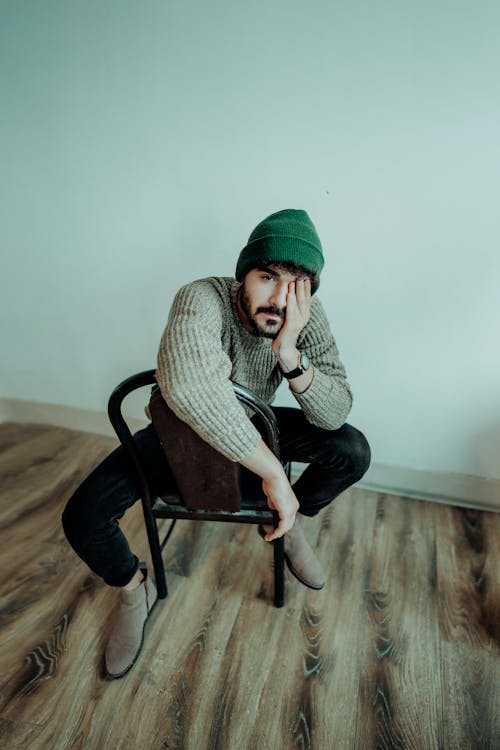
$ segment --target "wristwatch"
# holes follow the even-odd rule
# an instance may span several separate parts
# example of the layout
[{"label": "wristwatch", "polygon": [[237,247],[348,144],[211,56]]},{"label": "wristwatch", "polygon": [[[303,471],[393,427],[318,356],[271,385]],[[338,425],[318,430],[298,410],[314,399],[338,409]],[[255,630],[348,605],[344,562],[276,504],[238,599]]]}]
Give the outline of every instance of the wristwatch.
[{"label": "wristwatch", "polygon": [[282,372],[283,376],[288,380],[296,378],[304,374],[308,370],[310,366],[310,362],[309,358],[305,352],[302,352],[299,358],[299,362],[297,367],[291,371],[287,372]]}]

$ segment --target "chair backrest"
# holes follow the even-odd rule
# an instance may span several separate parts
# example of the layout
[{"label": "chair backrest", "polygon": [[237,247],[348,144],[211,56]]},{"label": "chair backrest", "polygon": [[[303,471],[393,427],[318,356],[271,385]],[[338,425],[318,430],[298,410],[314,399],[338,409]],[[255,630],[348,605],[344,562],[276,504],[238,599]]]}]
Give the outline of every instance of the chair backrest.
[{"label": "chair backrest", "polygon": [[[157,387],[153,390],[150,406],[152,420],[179,488],[182,501],[189,509],[220,509],[234,511],[238,510],[240,501],[239,476],[240,465],[229,460],[205,442],[185,423],[177,417],[167,405]],[[155,370],[148,370],[129,377],[115,388],[108,401],[108,415],[118,437],[134,463],[142,489],[142,495],[149,497],[149,485],[139,452],[122,413],[122,404],[125,397],[134,390],[149,385],[156,385]],[[258,419],[263,439],[279,459],[279,440],[276,419],[271,408],[254,393],[240,384],[232,383],[237,398],[252,409]]]}]

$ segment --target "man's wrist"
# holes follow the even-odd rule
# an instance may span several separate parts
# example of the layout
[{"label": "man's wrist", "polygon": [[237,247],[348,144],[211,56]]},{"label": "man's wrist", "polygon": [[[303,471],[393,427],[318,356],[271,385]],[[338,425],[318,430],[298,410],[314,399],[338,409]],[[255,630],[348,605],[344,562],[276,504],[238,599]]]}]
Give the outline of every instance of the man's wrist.
[{"label": "man's wrist", "polygon": [[281,347],[276,357],[283,372],[289,372],[295,369],[299,364],[300,357],[300,353],[297,348],[292,348],[288,350],[283,350]]},{"label": "man's wrist", "polygon": [[262,439],[256,449],[239,461],[239,463],[252,471],[264,480],[271,481],[282,480],[287,478],[282,464],[265,442]]}]

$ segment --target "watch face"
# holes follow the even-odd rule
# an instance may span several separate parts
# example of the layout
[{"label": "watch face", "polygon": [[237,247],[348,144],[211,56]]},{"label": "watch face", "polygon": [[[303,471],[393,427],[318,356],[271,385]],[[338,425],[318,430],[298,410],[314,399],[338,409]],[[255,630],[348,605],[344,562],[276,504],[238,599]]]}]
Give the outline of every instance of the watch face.
[{"label": "watch face", "polygon": [[309,358],[305,352],[302,352],[300,358],[300,366],[301,368],[304,372],[308,370],[310,365],[310,361]]}]

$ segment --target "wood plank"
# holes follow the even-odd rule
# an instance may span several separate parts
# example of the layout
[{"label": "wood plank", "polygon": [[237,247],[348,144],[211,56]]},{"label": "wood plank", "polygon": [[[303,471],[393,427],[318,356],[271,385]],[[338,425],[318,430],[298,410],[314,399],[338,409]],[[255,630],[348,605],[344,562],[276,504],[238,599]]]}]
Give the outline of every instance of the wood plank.
[{"label": "wood plank", "polygon": [[438,703],[428,697],[440,695],[439,685],[433,663],[439,663],[439,645],[436,638],[433,586],[433,563],[434,533],[422,523],[424,503],[409,501],[403,504],[398,498],[380,495],[378,501],[372,548],[367,561],[365,596],[365,633],[361,640],[364,656],[360,684],[358,712],[366,721],[358,723],[357,746],[388,748],[420,747],[421,738],[426,735],[431,747],[440,746],[439,729],[443,722]]},{"label": "wood plank", "polygon": [[441,542],[437,551],[437,587],[438,617],[441,639],[441,654],[440,667],[447,726],[445,748],[462,747],[466,750],[480,748],[495,750],[500,746],[500,666],[498,658],[500,629],[498,571],[500,565],[499,552],[498,517],[494,514],[455,508],[441,508],[436,511],[436,524]]}]

